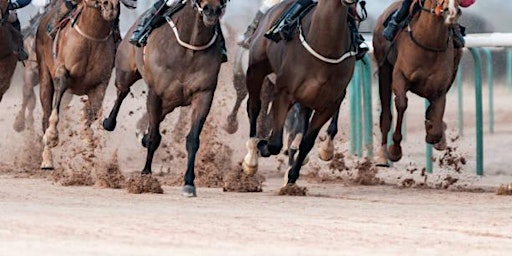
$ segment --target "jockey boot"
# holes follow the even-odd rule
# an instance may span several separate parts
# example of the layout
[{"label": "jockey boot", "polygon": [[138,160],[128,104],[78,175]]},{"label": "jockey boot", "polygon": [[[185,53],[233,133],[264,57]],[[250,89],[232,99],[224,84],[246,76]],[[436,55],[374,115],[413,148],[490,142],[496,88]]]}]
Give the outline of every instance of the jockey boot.
[{"label": "jockey boot", "polygon": [[465,44],[465,41],[464,36],[466,35],[465,30],[467,29],[463,26],[457,23],[452,26],[453,40],[455,49],[456,48],[464,48]]},{"label": "jockey boot", "polygon": [[278,42],[282,39],[286,40],[286,41],[290,40],[293,33],[294,24],[297,20],[304,9],[305,10],[308,6],[314,3],[312,0],[297,0],[282,14],[280,18],[278,18],[271,28],[266,32],[264,36],[269,39],[273,40],[274,42]]},{"label": "jockey boot", "polygon": [[357,25],[355,20],[351,17],[349,17],[348,20],[349,28],[351,32],[352,38],[352,44],[357,48],[357,52],[355,56],[356,60],[361,60],[364,56],[369,50],[368,46],[366,45],[365,40],[361,34],[359,33]]},{"label": "jockey boot", "polygon": [[394,13],[389,22],[385,28],[383,32],[383,35],[386,40],[391,41],[394,39],[398,30],[398,25],[402,22],[408,17],[408,13],[411,5],[412,4],[412,0],[407,0],[402,3],[402,4],[398,10]]},{"label": "jockey boot", "polygon": [[222,29],[220,25],[220,22],[217,22],[216,27],[216,28],[218,31],[219,35],[219,39],[221,43],[221,63],[224,63],[228,61],[227,51],[226,46],[225,39],[223,35]]},{"label": "jockey boot", "polygon": [[237,44],[246,49],[248,49],[249,48],[250,40],[251,37],[254,33],[260,21],[264,14],[259,9],[258,11],[252,22],[247,28],[243,36],[243,39]]},{"label": "jockey boot", "polygon": [[168,8],[164,1],[160,0],[155,3],[149,10],[145,12],[143,16],[140,20],[129,41],[129,42],[137,47],[142,47],[146,45],[148,37],[153,28],[152,26],[154,17],[159,13],[161,13]]},{"label": "jockey boot", "polygon": [[64,2],[65,4],[57,7],[58,9],[50,19],[47,25],[46,29],[48,34],[52,40],[55,39],[56,34],[59,29],[58,26],[62,19],[68,15],[76,8],[77,4],[72,0],[65,0]]},{"label": "jockey boot", "polygon": [[16,53],[15,51],[15,55],[17,55],[19,61],[24,61],[28,59],[28,55],[25,50],[24,47],[24,43],[21,34],[21,26],[20,22],[18,18],[16,18],[16,20],[12,23],[11,24],[20,34],[19,33],[20,38],[20,42],[18,45],[18,49]]}]

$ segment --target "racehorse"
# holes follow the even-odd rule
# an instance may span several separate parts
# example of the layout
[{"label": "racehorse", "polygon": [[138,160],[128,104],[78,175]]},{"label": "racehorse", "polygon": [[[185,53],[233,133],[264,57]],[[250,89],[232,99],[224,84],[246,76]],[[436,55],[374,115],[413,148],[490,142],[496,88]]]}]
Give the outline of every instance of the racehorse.
[{"label": "racehorse", "polygon": [[10,0],[0,0],[0,102],[5,92],[8,90],[16,67],[17,61],[17,57],[14,55],[13,50],[18,48],[17,44],[21,42],[21,37],[19,34],[12,26],[8,21],[9,16],[8,5]]},{"label": "racehorse", "polygon": [[[116,101],[108,118],[104,120],[103,125],[105,129],[111,131],[115,128],[117,115],[123,100],[128,94],[132,85],[142,77],[148,86],[147,110],[149,119],[148,134],[144,135],[143,143],[148,149],[147,158],[142,174],[152,174],[151,166],[154,154],[161,141],[160,124],[168,113],[172,112],[176,107],[192,105],[192,117],[191,128],[186,138],[186,147],[188,154],[187,170],[185,176],[182,194],[188,197],[196,196],[194,167],[196,154],[199,148],[199,137],[211,107],[221,65],[221,44],[218,32],[215,27],[219,21],[225,7],[226,0],[188,0],[186,4],[182,9],[166,19],[169,26],[165,25],[154,29],[148,40],[147,45],[143,48],[137,48],[131,45],[126,39],[121,42],[116,57],[116,86],[118,90]],[[128,33],[133,33],[134,25]]]},{"label": "racehorse", "polygon": [[[36,35],[36,52],[39,69],[40,93],[40,99],[43,111],[42,127],[44,132],[43,141],[44,146],[43,153],[42,169],[53,169],[53,165],[51,149],[58,145],[58,133],[57,126],[61,102],[63,95],[67,91],[75,95],[88,95],[84,111],[85,121],[83,129],[89,131],[91,125],[98,117],[114,63],[115,51],[115,43],[112,34],[112,23],[118,14],[119,0],[83,0],[77,10],[80,14],[75,14],[74,19],[67,23],[58,33],[54,41],[47,34],[47,25],[51,17],[57,11],[58,5],[47,12],[41,19]],[[92,144],[92,138],[88,137],[88,142]]]},{"label": "racehorse", "polygon": [[[300,169],[307,155],[312,148],[319,131],[328,120],[335,115],[346,93],[346,89],[353,73],[356,53],[351,51],[351,38],[347,22],[348,8],[358,2],[354,0],[324,0],[318,2],[316,6],[302,18],[298,25],[299,36],[295,35],[290,41],[282,41],[275,43],[264,38],[264,33],[271,27],[273,22],[293,1],[285,1],[271,8],[262,19],[251,40],[249,64],[247,72],[247,87],[249,94],[247,108],[250,121],[250,138],[247,142],[248,152],[242,164],[245,172],[249,174],[256,172],[258,164],[258,154],[264,157],[278,154],[283,146],[283,128],[288,111],[294,103],[300,103],[303,118],[305,134],[300,143],[298,156],[288,173],[287,185],[294,185],[299,176]],[[276,84],[274,90],[271,110],[272,120],[272,131],[268,140],[256,138],[257,120],[261,105],[260,97],[263,79],[270,73],[276,73]]]},{"label": "racehorse", "polygon": [[[382,35],[383,25],[376,26],[373,32],[374,53],[378,63],[379,91],[382,108],[380,117],[381,145],[376,158],[377,165],[388,166],[388,159],[392,161],[399,161],[402,156],[402,149],[400,144],[402,140],[402,123],[408,100],[406,94],[410,91],[428,100],[429,104],[425,117],[426,142],[433,145],[438,151],[446,148],[445,124],[443,118],[446,102],[446,95],[455,78],[463,50],[454,48],[452,37],[449,27],[457,22],[459,14],[458,0],[425,0],[417,2],[421,10],[413,16],[406,30],[399,33],[392,44],[385,40]],[[391,126],[392,116],[390,107],[391,103],[392,91],[395,96],[395,104],[397,112],[397,118],[396,127],[393,134],[393,143],[387,148],[387,135]],[[399,6],[400,2],[392,4],[380,17],[376,24],[384,24],[385,19]]]}]

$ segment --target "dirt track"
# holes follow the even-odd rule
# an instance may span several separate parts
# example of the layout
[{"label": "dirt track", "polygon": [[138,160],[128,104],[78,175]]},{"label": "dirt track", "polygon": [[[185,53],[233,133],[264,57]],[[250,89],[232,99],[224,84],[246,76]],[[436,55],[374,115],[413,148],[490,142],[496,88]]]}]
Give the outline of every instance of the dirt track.
[{"label": "dirt track", "polygon": [[199,188],[200,198],[186,199],[178,195],[179,187],[163,187],[169,193],[162,195],[132,195],[120,190],[54,186],[45,181],[1,178],[0,183],[0,247],[3,255],[80,255],[84,254],[117,255],[247,255],[376,255],[418,254],[437,255],[504,255],[512,250],[512,205],[509,198],[487,193],[450,192],[435,190],[398,189],[391,186],[365,187],[361,186],[325,185],[308,185],[311,197],[280,197],[275,194],[281,183],[278,179],[267,180],[266,192],[252,194],[224,193],[219,189]]}]

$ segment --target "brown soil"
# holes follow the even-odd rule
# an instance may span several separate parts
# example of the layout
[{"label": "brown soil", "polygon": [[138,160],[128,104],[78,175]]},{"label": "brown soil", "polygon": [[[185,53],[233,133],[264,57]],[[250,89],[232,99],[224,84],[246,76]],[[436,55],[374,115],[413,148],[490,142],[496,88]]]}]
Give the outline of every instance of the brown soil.
[{"label": "brown soil", "polygon": [[135,174],[130,177],[127,182],[127,189],[129,193],[134,194],[151,193],[162,194],[163,190],[160,183],[157,178],[156,178],[151,175],[145,175]]},{"label": "brown soil", "polygon": [[287,184],[279,190],[278,195],[300,196],[306,196],[308,190],[307,187],[303,187],[299,186],[296,184],[291,185]]},{"label": "brown soil", "polygon": [[233,170],[229,172],[224,176],[223,192],[263,192],[262,188],[265,177],[258,173],[251,175],[246,175],[242,168],[241,163],[239,165],[231,169]]},{"label": "brown soil", "polygon": [[357,175],[355,179],[354,180],[357,184],[364,185],[383,185],[384,181],[376,176],[378,172],[378,169],[377,169],[369,158],[365,158],[364,162],[358,162],[356,167],[357,171]]},{"label": "brown soil", "polygon": [[117,189],[125,187],[126,180],[120,169],[118,159],[117,151],[113,152],[111,160],[108,162],[101,168],[96,172],[96,179],[95,186],[102,188],[112,188]]},{"label": "brown soil", "polygon": [[451,169],[460,174],[463,168],[466,164],[466,158],[460,153],[458,151],[456,146],[452,147],[449,146],[444,152],[444,154],[439,158],[438,163],[439,167],[445,169]]},{"label": "brown soil", "polygon": [[498,195],[504,195],[511,196],[512,194],[512,182],[511,184],[505,185],[501,185],[498,189],[496,193]]}]

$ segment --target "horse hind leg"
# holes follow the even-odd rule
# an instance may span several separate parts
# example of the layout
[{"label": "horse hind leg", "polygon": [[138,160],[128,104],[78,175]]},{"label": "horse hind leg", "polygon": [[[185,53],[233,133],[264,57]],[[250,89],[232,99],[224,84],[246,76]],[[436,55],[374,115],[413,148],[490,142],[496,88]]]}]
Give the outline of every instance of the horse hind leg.
[{"label": "horse hind leg", "polygon": [[117,124],[117,117],[121,106],[124,100],[129,93],[130,92],[130,88],[137,80],[141,79],[140,73],[136,72],[130,72],[124,71],[120,69],[116,69],[116,79],[115,83],[117,90],[117,97],[113,107],[109,115],[103,122],[103,128],[108,131],[113,131]]},{"label": "horse hind leg", "polygon": [[210,110],[213,98],[213,92],[204,92],[199,95],[195,96],[192,102],[192,121],[190,130],[186,138],[186,147],[188,155],[187,166],[187,170],[185,174],[184,181],[184,186],[182,191],[182,195],[188,197],[196,197],[196,189],[194,183],[195,177],[195,173],[194,168],[196,155],[200,145],[199,137],[203,128],[205,122]]},{"label": "horse hind leg", "polygon": [[325,141],[321,145],[319,157],[324,161],[331,161],[334,156],[334,142],[333,144],[334,138],[338,132],[338,127],[339,109],[337,109],[331,120],[331,122],[327,130],[327,137]]},{"label": "horse hind leg", "polygon": [[387,146],[388,142],[388,135],[391,128],[392,116],[391,108],[392,92],[391,88],[392,80],[392,73],[393,67],[387,62],[380,67],[378,71],[379,83],[379,96],[381,104],[381,110],[379,123],[381,134],[381,145],[376,155],[376,165],[383,167],[389,167]]}]

